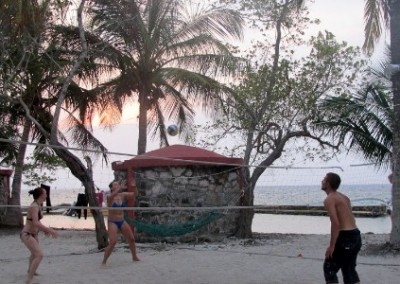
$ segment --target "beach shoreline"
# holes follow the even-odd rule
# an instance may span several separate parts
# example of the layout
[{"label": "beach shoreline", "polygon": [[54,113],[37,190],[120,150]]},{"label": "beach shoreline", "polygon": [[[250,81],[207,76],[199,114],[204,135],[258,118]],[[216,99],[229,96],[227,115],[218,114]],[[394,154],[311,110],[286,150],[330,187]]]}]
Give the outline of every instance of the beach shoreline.
[{"label": "beach shoreline", "polygon": [[[40,275],[36,279],[40,284],[69,283],[127,283],[162,284],[168,283],[181,284],[220,284],[295,283],[304,284],[324,282],[322,270],[323,257],[330,235],[274,234],[255,233],[252,239],[227,238],[219,242],[183,243],[138,243],[138,255],[142,261],[132,263],[127,244],[120,239],[110,258],[107,269],[99,269],[103,252],[98,250],[94,231],[76,230],[59,230],[59,239],[46,238],[41,234],[40,239],[45,255],[38,271]],[[358,260],[358,270],[362,283],[377,283],[396,284],[400,276],[400,253],[389,250],[387,245],[389,234],[363,234],[363,247]],[[19,239],[19,229],[0,230],[2,253],[0,257],[0,275],[2,275],[2,283],[24,283],[29,253]]]}]

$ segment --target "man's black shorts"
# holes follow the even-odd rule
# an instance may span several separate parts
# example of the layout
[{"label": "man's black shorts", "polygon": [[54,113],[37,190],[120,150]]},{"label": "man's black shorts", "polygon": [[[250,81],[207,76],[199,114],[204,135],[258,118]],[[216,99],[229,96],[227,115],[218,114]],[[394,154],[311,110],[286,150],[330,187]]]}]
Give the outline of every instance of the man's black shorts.
[{"label": "man's black shorts", "polygon": [[338,238],[335,245],[335,249],[333,253],[332,258],[325,259],[324,264],[324,274],[326,283],[338,283],[337,273],[340,269],[342,270],[343,278],[345,284],[356,283],[360,282],[358,274],[356,271],[356,263],[358,252],[360,251],[362,244],[360,231],[357,229],[352,230],[344,230],[340,231]]}]

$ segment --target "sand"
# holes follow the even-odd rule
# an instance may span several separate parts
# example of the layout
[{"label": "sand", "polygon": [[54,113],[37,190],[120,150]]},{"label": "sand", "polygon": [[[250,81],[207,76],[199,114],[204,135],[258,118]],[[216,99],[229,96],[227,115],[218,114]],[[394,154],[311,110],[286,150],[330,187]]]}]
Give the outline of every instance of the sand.
[{"label": "sand", "polygon": [[[40,234],[40,240],[44,250],[45,256],[38,270],[39,276],[35,276],[35,283],[47,284],[66,283],[93,283],[178,284],[218,284],[297,283],[301,284],[324,283],[322,268],[323,257],[330,235],[261,234],[257,234],[253,239],[244,240],[232,238],[216,243],[179,243],[175,244],[157,243],[138,243],[138,254],[142,261],[133,263],[127,246],[121,239],[110,258],[106,269],[99,268],[104,252],[98,251],[94,231],[59,230],[59,238],[53,239]],[[385,244],[390,237],[385,234],[364,234],[363,239],[364,244],[358,260],[358,270],[362,283],[398,284],[400,280],[400,253],[388,250]],[[20,241],[18,232],[0,230],[0,283],[25,283],[29,252]]]}]

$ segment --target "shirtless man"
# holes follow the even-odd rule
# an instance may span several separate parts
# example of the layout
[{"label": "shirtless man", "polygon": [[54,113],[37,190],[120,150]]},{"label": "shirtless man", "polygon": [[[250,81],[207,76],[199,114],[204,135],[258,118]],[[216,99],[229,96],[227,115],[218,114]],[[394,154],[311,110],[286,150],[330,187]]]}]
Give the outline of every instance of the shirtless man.
[{"label": "shirtless man", "polygon": [[321,189],[326,192],[327,196],[324,201],[324,205],[330,218],[331,224],[331,233],[330,242],[325,254],[324,266],[323,266],[326,283],[339,283],[337,273],[341,268],[343,277],[344,284],[355,283],[361,283],[356,270],[356,264],[357,256],[362,244],[360,231],[357,228],[350,201],[348,197],[338,192],[337,191],[341,182],[339,175],[332,173],[327,173],[321,183]]}]

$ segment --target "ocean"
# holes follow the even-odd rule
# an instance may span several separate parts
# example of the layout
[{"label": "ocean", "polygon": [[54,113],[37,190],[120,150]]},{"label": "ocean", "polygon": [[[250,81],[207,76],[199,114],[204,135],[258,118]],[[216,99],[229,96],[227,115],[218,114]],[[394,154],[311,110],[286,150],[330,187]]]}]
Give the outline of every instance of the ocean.
[{"label": "ocean", "polygon": [[[319,234],[330,234],[330,222],[328,217],[324,216],[303,216],[264,214],[255,214],[252,228],[253,232],[266,233]],[[319,187],[314,185],[310,186],[301,185],[303,186],[269,186],[257,187],[254,192],[255,196],[255,205],[321,205],[326,195]],[[386,184],[362,185],[363,184],[349,185],[341,185],[340,191],[348,196],[351,200],[353,205],[369,205],[386,204],[390,206],[391,202],[391,186]],[[86,229],[94,229],[94,220],[89,217],[88,219],[56,215],[47,215],[42,221],[49,226],[59,228]],[[365,233],[386,234],[390,233],[391,227],[390,215],[381,217],[369,218],[361,217],[356,218],[357,224],[361,231]],[[62,204],[73,204],[76,200],[78,193],[83,193],[83,188],[65,190],[57,189],[52,190],[50,195],[52,204],[54,206]],[[32,197],[28,195],[28,189],[23,189],[21,193],[21,206],[28,206],[32,201]]]},{"label": "ocean", "polygon": [[[268,186],[256,187],[254,194],[254,201],[255,205],[322,205],[323,201],[326,196],[324,192],[317,185],[302,185],[300,186]],[[372,184],[364,185],[362,184],[348,185],[343,184],[339,191],[345,194],[349,197],[353,204],[362,205],[391,204],[391,185],[387,184]],[[76,201],[78,193],[84,193],[84,188],[64,189],[60,189],[56,188],[51,190],[50,194],[52,205],[71,204]],[[23,189],[21,193],[21,206],[28,206],[32,201],[32,197],[28,195],[28,189]]]},{"label": "ocean", "polygon": [[[321,189],[319,185],[303,185],[299,186],[270,186],[256,187],[254,194],[255,196],[255,205],[322,205],[326,195]],[[353,205],[364,205],[391,204],[391,184],[358,184],[348,185],[344,184],[340,186],[339,191],[343,193],[349,197]]]}]

